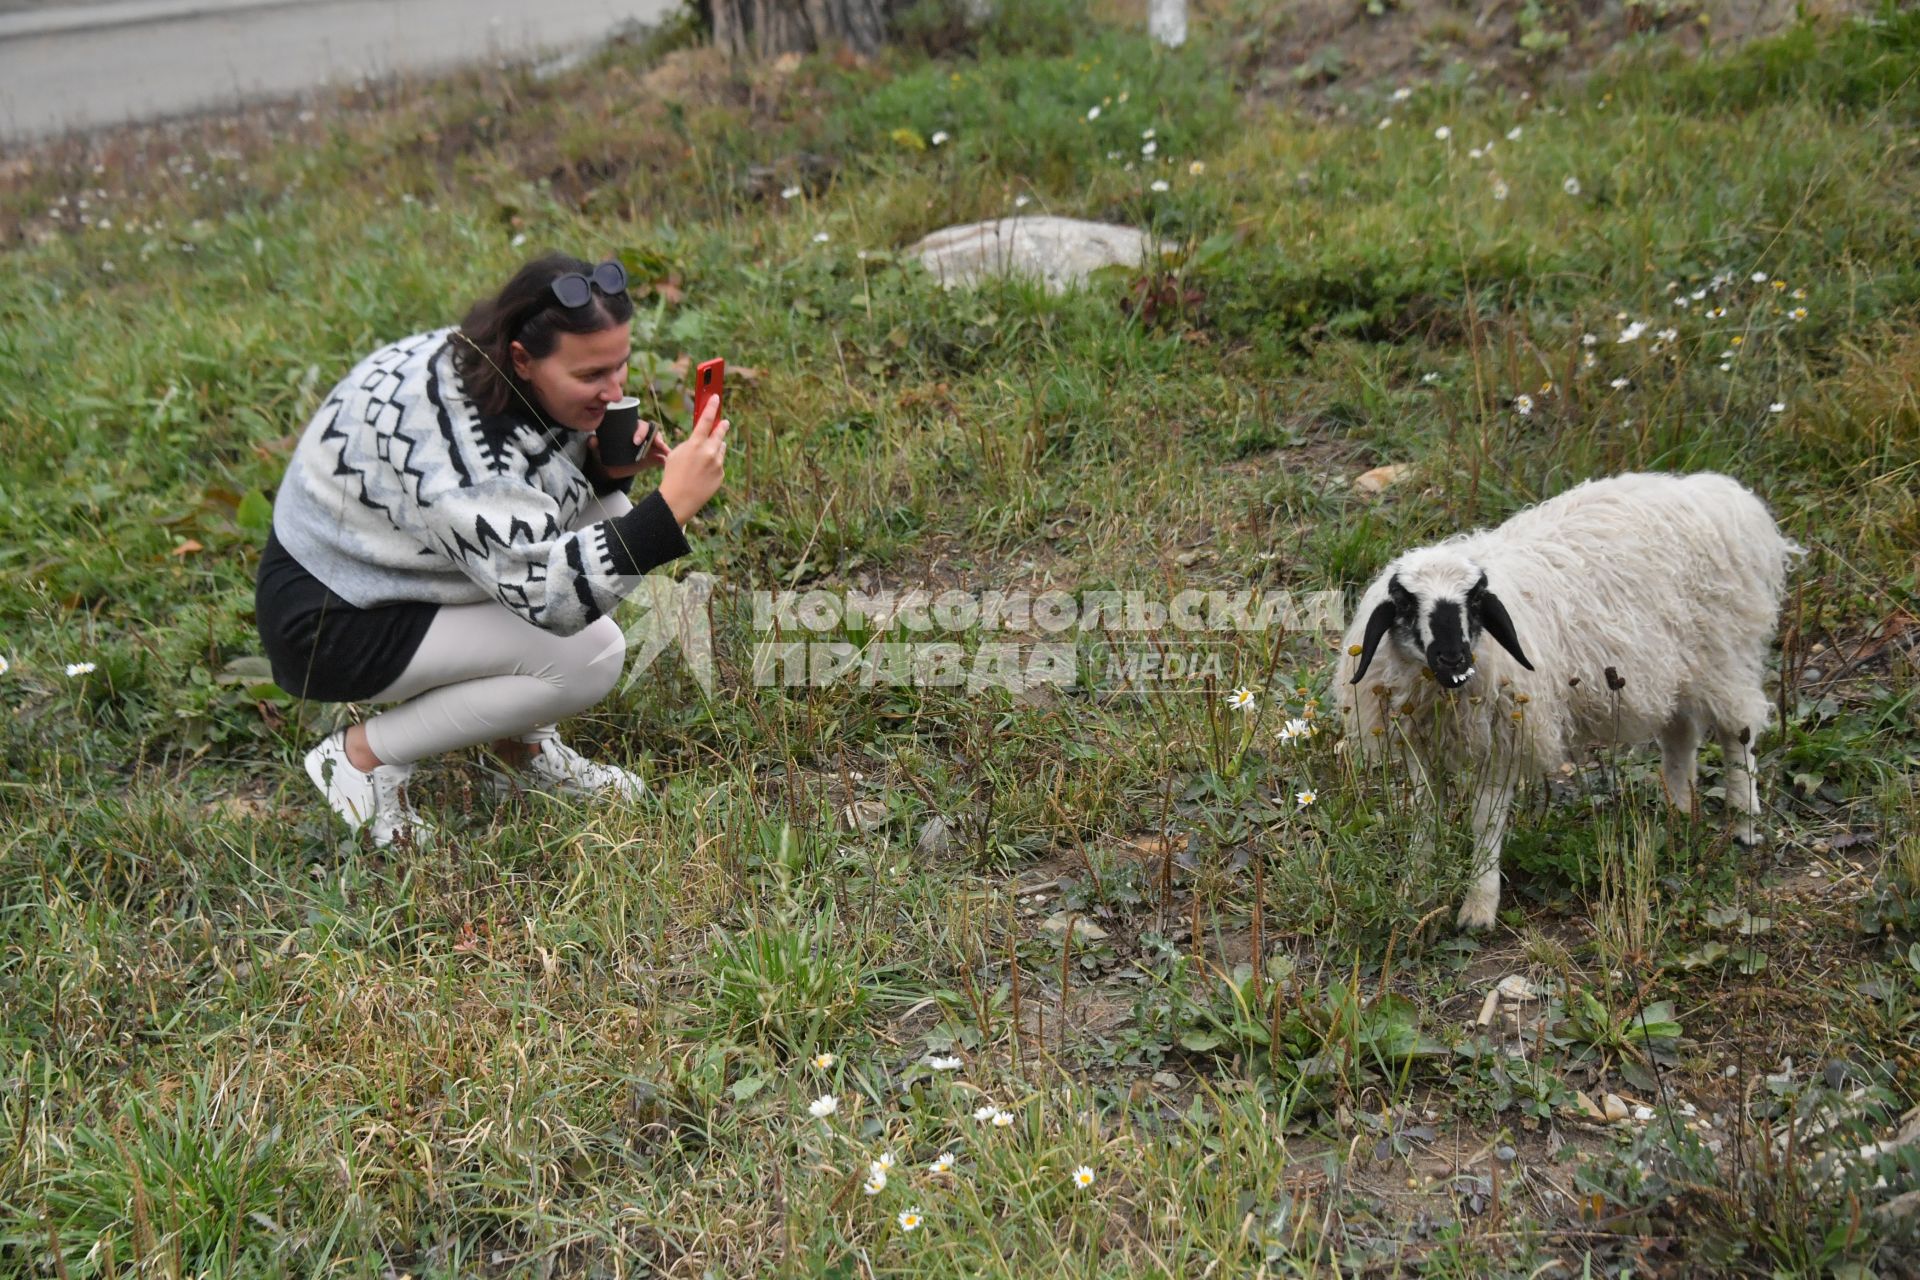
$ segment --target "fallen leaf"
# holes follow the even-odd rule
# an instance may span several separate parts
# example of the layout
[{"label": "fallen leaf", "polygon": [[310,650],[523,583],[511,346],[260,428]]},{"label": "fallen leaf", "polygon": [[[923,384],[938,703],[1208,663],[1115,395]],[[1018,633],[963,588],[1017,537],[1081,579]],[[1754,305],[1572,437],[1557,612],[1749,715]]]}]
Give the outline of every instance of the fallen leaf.
[{"label": "fallen leaf", "polygon": [[174,557],[184,557],[204,550],[203,544],[195,539],[189,538],[180,542],[169,554]]}]

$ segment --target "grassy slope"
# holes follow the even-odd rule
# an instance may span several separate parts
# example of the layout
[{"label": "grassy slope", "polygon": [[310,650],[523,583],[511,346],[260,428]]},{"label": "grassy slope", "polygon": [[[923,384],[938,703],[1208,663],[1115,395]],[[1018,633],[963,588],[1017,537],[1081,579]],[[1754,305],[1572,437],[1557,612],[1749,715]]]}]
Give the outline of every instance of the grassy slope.
[{"label": "grassy slope", "polygon": [[[1891,1108],[1916,1100],[1916,980],[1895,951],[1854,938],[1862,898],[1899,920],[1919,816],[1911,649],[1833,665],[1912,602],[1920,531],[1915,21],[1797,33],[1710,65],[1634,63],[1571,95],[1518,100],[1432,86],[1338,126],[1243,111],[1204,44],[1170,57],[1121,32],[1074,38],[1040,13],[1022,30],[950,59],[743,73],[632,49],[560,82],[493,73],[258,131],[51,154],[0,199],[21,240],[0,257],[0,655],[2,1039],[0,1268],[47,1275],[50,1231],[74,1275],[154,1257],[184,1273],[463,1272],[538,1258],[567,1272],[1001,1274],[1200,1274],[1215,1257],[1312,1269],[1334,1256],[1471,1272],[1594,1251],[1790,1269],[1873,1252],[1873,1219],[1822,1244],[1826,1220],[1795,1206],[1804,1175],[1664,1157],[1586,1175],[1614,1219],[1600,1235],[1574,1233],[1577,1157],[1607,1143],[1564,1117],[1577,1089],[1683,1097],[1742,1135],[1740,1089],[1780,1064],[1841,1060]],[[1413,858],[1388,786],[1345,770],[1329,738],[1283,750],[1271,732],[1325,688],[1328,636],[1243,637],[1225,674],[1275,696],[1252,741],[1213,699],[750,687],[747,617],[722,601],[720,696],[671,671],[622,693],[572,732],[650,768],[665,803],[617,815],[481,803],[453,764],[426,780],[455,843],[440,854],[356,852],[316,817],[291,764],[326,719],[223,672],[253,650],[250,584],[263,506],[304,416],[353,358],[385,337],[443,322],[524,254],[547,244],[619,250],[665,289],[641,326],[655,391],[672,404],[676,356],[728,353],[741,448],[692,561],[730,583],[1354,587],[1402,544],[1505,514],[1584,477],[1629,467],[1723,468],[1754,484],[1813,555],[1788,611],[1789,726],[1764,743],[1775,844],[1753,856],[1658,808],[1645,757],[1629,752],[1571,785],[1604,796],[1611,826],[1554,803],[1519,823],[1508,928],[1475,945],[1434,932],[1461,875],[1457,857]],[[1036,209],[1153,225],[1185,250],[1166,270],[1055,300],[1019,284],[946,295],[895,255],[926,230],[1007,210]],[[1463,1033],[1489,983],[1515,970],[1565,987],[1534,1038]],[[1036,922],[1065,903],[1112,932],[1066,956]],[[986,811],[939,857],[912,852],[929,816]],[[1370,501],[1346,483],[1375,462],[1411,462],[1415,478]],[[1646,1077],[1646,1011],[1665,1000],[1685,1037],[1656,1036],[1664,1084]],[[1707,949],[1744,942],[1721,907],[1771,919],[1753,959]],[[835,812],[856,797],[886,806],[880,829],[849,834]],[[882,1147],[904,1162],[875,1203],[858,1184]],[[914,1066],[932,1046],[963,1054],[957,1076]],[[1016,1117],[1006,1131],[967,1118],[984,1096]],[[1485,1147],[1517,1146],[1493,1191]],[[842,1109],[820,1124],[805,1104],[830,1089]],[[1222,981],[1259,943],[1267,970]],[[944,1148],[961,1176],[920,1172]]]}]

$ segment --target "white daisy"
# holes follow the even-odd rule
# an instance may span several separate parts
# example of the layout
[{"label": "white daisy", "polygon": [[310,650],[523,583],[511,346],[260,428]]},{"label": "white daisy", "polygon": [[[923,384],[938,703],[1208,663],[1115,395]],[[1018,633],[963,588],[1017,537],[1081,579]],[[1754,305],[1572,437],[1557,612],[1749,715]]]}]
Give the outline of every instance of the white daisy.
[{"label": "white daisy", "polygon": [[1774,413],[1783,413],[1786,407],[1785,402],[1772,402],[1769,406],[1769,412]]},{"label": "white daisy", "polygon": [[1297,806],[1303,809],[1312,805],[1317,801],[1317,793],[1310,789],[1301,791],[1296,794]]},{"label": "white daisy", "polygon": [[1512,141],[1518,141],[1522,135],[1522,128],[1519,126],[1515,126],[1508,131],[1506,135],[1507,140]]},{"label": "white daisy", "polygon": [[916,1206],[901,1212],[896,1219],[902,1231],[910,1233],[918,1229],[922,1224],[923,1219],[920,1210]]},{"label": "white daisy", "polygon": [[1157,193],[1163,193],[1170,190],[1170,186],[1168,182],[1164,180],[1156,180],[1150,184],[1150,190]]},{"label": "white daisy", "polygon": [[66,676],[75,677],[89,674],[96,670],[96,664],[90,662],[69,663],[65,667]]},{"label": "white daisy", "polygon": [[986,1104],[972,1111],[972,1118],[978,1122],[985,1123],[994,1119],[999,1112],[992,1104]]},{"label": "white daisy", "polygon": [[1616,390],[1624,389],[1630,385],[1629,379],[1623,377],[1612,379],[1609,385]]},{"label": "white daisy", "polygon": [[1439,140],[1445,141],[1451,139],[1451,130],[1449,126],[1441,125],[1434,130],[1434,137]]},{"label": "white daisy", "polygon": [[1097,105],[1090,108],[1087,112],[1085,118],[1089,121],[1097,120],[1101,113],[1101,108]]},{"label": "white daisy", "polygon": [[1227,700],[1229,707],[1238,710],[1252,709],[1256,703],[1256,695],[1252,690],[1242,687],[1233,690],[1229,695]]},{"label": "white daisy", "polygon": [[1532,396],[1525,394],[1515,397],[1514,404],[1515,411],[1522,417],[1530,416],[1534,407],[1534,402]]},{"label": "white daisy", "polygon": [[1502,180],[1496,179],[1492,188],[1493,198],[1497,201],[1507,200],[1509,193],[1508,185]]},{"label": "white daisy", "polygon": [[945,130],[936,130],[930,137],[930,144],[937,147],[944,144],[949,140],[950,136]]},{"label": "white daisy", "polygon": [[817,1069],[824,1070],[832,1068],[839,1061],[836,1054],[829,1052],[823,1052],[814,1056],[811,1060],[811,1065]]},{"label": "white daisy", "polygon": [[785,187],[781,193],[782,200],[790,200],[799,196],[802,192],[802,188],[796,185]]},{"label": "white daisy", "polygon": [[992,1114],[991,1122],[994,1127],[1004,1128],[1012,1126],[1015,1122],[1015,1117],[1011,1112],[995,1109]]},{"label": "white daisy", "polygon": [[1578,196],[1581,192],[1581,186],[1577,178],[1569,175],[1563,182],[1563,191],[1570,196]]},{"label": "white daisy", "polygon": [[830,238],[829,234],[823,231],[816,233],[813,237],[814,243],[828,243]]},{"label": "white daisy", "polygon": [[809,1111],[814,1117],[823,1119],[835,1113],[838,1108],[837,1098],[831,1094],[826,1094],[817,1098],[810,1104]]},{"label": "white daisy", "polygon": [[927,1059],[927,1064],[930,1069],[937,1071],[959,1070],[963,1065],[961,1057],[955,1056],[934,1056]]},{"label": "white daisy", "polygon": [[932,1174],[943,1174],[952,1172],[957,1162],[951,1152],[942,1152],[928,1167],[928,1172]]}]

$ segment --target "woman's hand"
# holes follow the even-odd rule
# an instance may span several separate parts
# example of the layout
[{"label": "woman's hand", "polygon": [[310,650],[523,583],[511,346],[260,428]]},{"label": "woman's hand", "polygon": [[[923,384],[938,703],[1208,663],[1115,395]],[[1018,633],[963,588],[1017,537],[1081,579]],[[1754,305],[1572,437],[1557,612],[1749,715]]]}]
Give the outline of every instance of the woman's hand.
[{"label": "woman's hand", "polygon": [[723,482],[729,420],[718,419],[718,397],[709,401],[686,440],[669,450],[656,438],[655,449],[648,457],[662,456],[663,473],[658,489],[680,525],[684,526],[706,505]]},{"label": "woman's hand", "polygon": [[654,432],[646,454],[640,456],[634,463],[621,466],[610,466],[600,461],[597,435],[589,433],[586,438],[587,450],[603,474],[614,479],[626,479],[649,467],[662,466],[670,451],[662,438],[665,432],[654,429],[650,423],[642,420],[637,422],[633,444],[638,445],[646,439],[649,431]]}]

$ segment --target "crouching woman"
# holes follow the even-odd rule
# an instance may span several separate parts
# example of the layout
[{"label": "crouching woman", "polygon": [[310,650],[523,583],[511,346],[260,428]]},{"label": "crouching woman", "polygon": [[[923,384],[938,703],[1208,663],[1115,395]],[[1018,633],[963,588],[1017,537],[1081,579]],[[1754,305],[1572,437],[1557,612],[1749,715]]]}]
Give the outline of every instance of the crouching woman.
[{"label": "crouching woman", "polygon": [[[622,767],[585,759],[558,737],[557,722],[596,704],[613,690],[623,669],[624,637],[608,614],[642,574],[689,551],[682,529],[722,485],[728,425],[712,407],[677,447],[658,434],[634,466],[602,467],[594,434],[611,402],[623,396],[631,345],[631,305],[622,268],[554,254],[527,263],[495,295],[474,305],[460,325],[406,337],[369,354],[333,389],[303,433],[280,487],[256,586],[256,622],[277,683],[298,697],[393,706],[322,741],[306,755],[306,770],[328,805],[354,830],[366,827],[378,845],[432,834],[408,801],[405,784],[416,761],[476,744],[492,745],[495,782],[575,795],[637,797],[645,783]],[[658,467],[660,483],[636,502],[628,497],[634,474]]]}]

